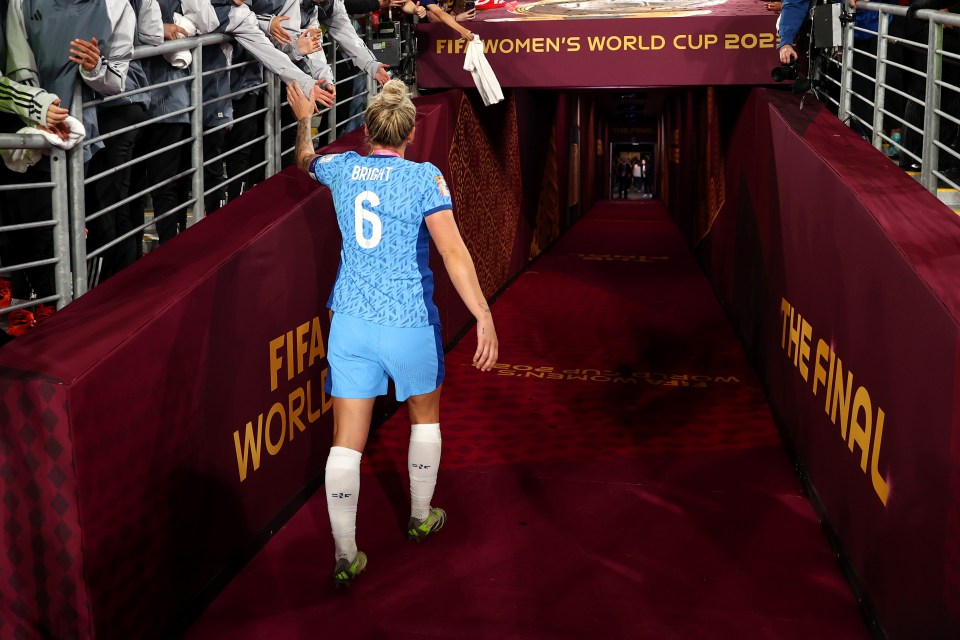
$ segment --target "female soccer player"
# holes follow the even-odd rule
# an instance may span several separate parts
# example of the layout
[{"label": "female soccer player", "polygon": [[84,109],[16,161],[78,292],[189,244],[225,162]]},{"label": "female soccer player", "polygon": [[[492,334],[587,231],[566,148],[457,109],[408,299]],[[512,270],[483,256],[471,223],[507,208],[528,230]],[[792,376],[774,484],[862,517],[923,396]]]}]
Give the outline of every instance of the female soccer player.
[{"label": "female soccer player", "polygon": [[435,165],[404,160],[404,152],[414,138],[416,110],[402,81],[391,79],[364,112],[371,153],[365,157],[353,152],[317,157],[309,137],[314,104],[295,83],[287,86],[288,100],[299,123],[296,151],[298,167],[331,189],[342,238],[341,264],[328,306],[334,313],[329,338],[327,392],[333,397],[334,423],[333,443],[326,465],[325,486],[336,555],[335,584],[348,586],[366,566],[367,556],[358,550],[355,538],[361,455],[367,440],[375,397],[386,393],[388,376],[395,382],[397,401],[406,401],[412,426],[408,455],[412,511],[406,535],[417,542],[444,526],[446,512],[431,505],[441,453],[439,406],[444,367],[438,311],[432,300],[433,276],[428,266],[429,242],[432,237],[456,290],[477,321],[478,344],[473,359],[476,369],[490,371],[498,359],[498,342],[492,316],[479,284],[474,265],[454,220],[449,189]]}]

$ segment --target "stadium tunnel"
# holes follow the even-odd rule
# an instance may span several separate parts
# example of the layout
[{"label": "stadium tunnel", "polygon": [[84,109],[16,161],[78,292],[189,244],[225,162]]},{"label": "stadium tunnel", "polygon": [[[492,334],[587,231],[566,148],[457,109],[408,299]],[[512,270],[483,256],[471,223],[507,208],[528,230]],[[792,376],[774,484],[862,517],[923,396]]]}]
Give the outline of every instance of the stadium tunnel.
[{"label": "stadium tunnel", "polygon": [[[485,108],[475,92],[450,89],[418,98],[418,136],[407,157],[436,164],[450,181],[459,222],[503,335],[503,364],[481,381],[470,371],[470,317],[441,268],[434,268],[449,368],[440,495],[451,503],[451,528],[430,547],[411,549],[402,541],[404,414],[384,401],[367,457],[360,522],[373,568],[344,599],[324,582],[329,557],[321,480],[332,428],[323,343],[330,323],[323,304],[336,273],[339,240],[329,195],[291,167],[70,305],[47,325],[0,350],[0,383],[6,420],[26,424],[17,448],[4,438],[4,514],[7,530],[31,532],[8,552],[17,587],[3,596],[0,635],[26,624],[60,637],[310,637],[323,625],[350,627],[363,637],[417,635],[427,619],[435,637],[870,637],[951,637],[960,633],[960,524],[956,467],[957,289],[940,256],[960,254],[960,231],[939,202],[821,107],[785,91],[743,85],[507,90],[505,102]],[[652,155],[655,198],[612,200],[613,156],[635,151]],[[331,153],[362,147],[359,131],[325,148]]]}]

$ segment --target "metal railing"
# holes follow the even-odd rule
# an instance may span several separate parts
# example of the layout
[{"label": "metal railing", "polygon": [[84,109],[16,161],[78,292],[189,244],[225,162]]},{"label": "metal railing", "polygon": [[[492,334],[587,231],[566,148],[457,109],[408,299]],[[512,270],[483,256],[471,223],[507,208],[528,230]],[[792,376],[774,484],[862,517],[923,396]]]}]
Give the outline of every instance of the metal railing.
[{"label": "metal railing", "polygon": [[[150,184],[145,188],[101,209],[90,211],[85,205],[85,191],[88,186],[117,172],[134,166],[169,149],[165,147],[98,174],[83,176],[83,150],[77,147],[68,154],[70,169],[70,211],[85,211],[85,216],[73,216],[73,297],[79,297],[97,282],[98,266],[104,255],[116,246],[138,236],[164,217],[175,216],[185,209],[189,212],[187,225],[197,223],[208,213],[206,203],[210,199],[223,204],[221,195],[235,182],[247,179],[261,170],[266,178],[275,175],[282,166],[281,157],[292,150],[293,144],[284,150],[282,141],[286,132],[296,128],[296,122],[283,123],[282,110],[287,106],[279,77],[263,68],[264,81],[258,85],[203,101],[203,86],[217,75],[236,71],[259,63],[246,61],[211,70],[203,70],[203,47],[231,42],[229,35],[210,34],[167,42],[158,46],[138,47],[133,56],[138,60],[188,50],[192,56],[189,73],[180,80],[149,86],[139,91],[151,91],[161,86],[178,82],[189,83],[190,108],[142,121],[137,127],[165,121],[186,112],[191,120],[189,137],[171,144],[190,147],[191,167],[158,184]],[[88,252],[83,232],[97,218],[146,196],[159,187],[189,177],[191,184],[189,198],[156,218],[147,221]],[[208,128],[204,126],[204,107],[221,100],[238,98],[253,91],[263,91],[263,106],[228,122]],[[205,141],[245,120],[262,119],[262,134],[245,141],[237,148],[224,149],[208,158],[205,153]],[[335,140],[337,128],[344,123],[337,121],[337,103],[332,107],[322,109],[315,120],[319,130],[314,136],[315,145],[322,146]],[[246,147],[257,147],[259,159],[235,175],[224,175],[222,168],[227,157]],[[77,115],[86,107],[106,104],[132,93],[84,103],[78,85],[71,110]],[[355,77],[341,78],[341,64],[334,66],[338,96],[347,93],[342,88]],[[128,132],[131,126],[83,142],[88,146]],[[364,92],[349,99],[366,102],[373,90],[372,81],[360,71],[367,80]],[[324,49],[329,61],[336,59],[336,43],[326,36]],[[211,183],[210,176],[220,177]]]},{"label": "metal railing", "polygon": [[[81,120],[84,108],[108,105],[124,98],[179,84],[188,84],[189,103],[186,107],[154,117],[147,115],[137,122],[84,141],[66,153],[50,148],[52,176],[48,182],[0,186],[0,192],[25,189],[49,189],[54,213],[50,221],[0,226],[0,242],[6,235],[26,229],[52,227],[54,236],[52,255],[41,260],[18,264],[0,264],[0,277],[38,266],[55,265],[56,295],[16,303],[1,313],[43,302],[55,302],[58,309],[95,286],[105,257],[123,243],[137,243],[150,228],[166,218],[187,214],[186,226],[196,223],[208,214],[205,199],[221,205],[229,188],[241,193],[259,178],[271,177],[292,161],[297,123],[289,112],[281,79],[265,68],[261,84],[204,101],[203,86],[217,74],[232,72],[257,63],[253,61],[238,62],[218,69],[203,70],[203,47],[231,42],[230,35],[209,34],[135,48],[133,59],[141,60],[189,50],[193,59],[180,77],[114,96],[90,99],[78,81],[71,103],[71,114]],[[322,108],[314,118],[314,144],[320,148],[362,123],[363,112],[370,97],[376,92],[376,83],[366,73],[338,56],[336,43],[326,34],[321,45],[335,75],[336,99],[332,107]],[[84,159],[84,150],[146,126],[170,122],[185,115],[189,119],[188,136],[94,173]],[[99,246],[88,248],[87,231],[100,217],[115,215],[118,209],[146,202],[160,188],[189,181],[186,198],[160,215],[142,221]],[[180,167],[169,177],[156,182],[148,176],[146,182],[123,197],[98,208],[88,207],[87,194],[98,182],[116,180],[123,171],[144,171],[145,163],[172,149],[189,149],[189,166]],[[218,126],[204,127],[204,108],[211,103],[237,98],[259,90],[263,96],[256,109]],[[256,120],[259,133],[235,147],[207,156],[204,142],[245,120]],[[256,159],[234,175],[224,175],[224,162],[237,151],[245,148],[256,149]],[[0,148],[49,148],[40,136],[0,135]]]},{"label": "metal railing", "polygon": [[[907,7],[877,2],[858,2],[856,11],[879,13],[877,30],[860,27],[851,20],[843,21],[843,45],[839,58],[829,55],[821,56],[827,68],[820,79],[829,89],[822,97],[835,108],[840,119],[861,131],[876,148],[897,157],[900,165],[918,172],[918,179],[924,187],[936,194],[939,187],[959,188],[956,169],[960,167],[960,138],[957,127],[960,123],[960,51],[955,49],[956,38],[950,47],[945,46],[945,29],[960,28],[960,16],[931,10],[920,10],[912,19],[906,19]],[[947,101],[953,108],[943,108]]]},{"label": "metal railing", "polygon": [[53,267],[53,277],[54,291],[52,295],[43,296],[33,300],[16,302],[0,310],[0,316],[12,311],[40,303],[54,304],[58,308],[70,301],[70,259],[69,216],[67,190],[67,165],[65,152],[52,146],[41,136],[17,134],[0,134],[0,149],[34,149],[42,151],[50,157],[50,172],[48,180],[14,180],[7,184],[0,184],[0,199],[7,200],[9,193],[27,191],[31,196],[36,192],[45,192],[38,197],[51,203],[48,209],[45,204],[36,210],[51,211],[51,218],[10,224],[0,214],[0,239],[10,244],[34,241],[24,239],[24,234],[41,232],[49,228],[52,236],[52,252],[50,256],[24,261],[10,257],[8,252],[0,253],[8,261],[0,265],[0,277],[9,278],[19,272]]}]

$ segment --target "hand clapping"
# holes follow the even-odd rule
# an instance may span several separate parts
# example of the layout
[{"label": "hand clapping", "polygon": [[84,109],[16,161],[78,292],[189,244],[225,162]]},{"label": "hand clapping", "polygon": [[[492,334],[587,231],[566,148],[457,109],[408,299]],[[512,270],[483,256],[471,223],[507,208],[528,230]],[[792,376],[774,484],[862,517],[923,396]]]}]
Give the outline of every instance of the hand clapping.
[{"label": "hand clapping", "polygon": [[97,39],[94,37],[89,41],[81,39],[75,39],[70,42],[69,56],[69,60],[78,64],[87,72],[92,72],[96,67],[100,59],[100,52]]}]

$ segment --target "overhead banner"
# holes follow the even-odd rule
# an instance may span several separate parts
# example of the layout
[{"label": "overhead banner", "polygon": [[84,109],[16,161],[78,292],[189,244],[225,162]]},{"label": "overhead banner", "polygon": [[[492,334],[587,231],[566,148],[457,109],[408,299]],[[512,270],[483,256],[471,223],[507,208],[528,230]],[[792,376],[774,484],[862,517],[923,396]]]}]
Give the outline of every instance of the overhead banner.
[{"label": "overhead banner", "polygon": [[[747,5],[723,0],[676,0],[658,3],[615,1],[562,2],[545,0],[516,6],[512,9],[481,12],[482,19],[468,25],[482,39],[487,59],[502,87],[557,88],[605,88],[649,86],[688,86],[734,84],[771,84],[770,70],[779,64],[776,53],[776,15],[763,10],[755,1]],[[474,88],[473,76],[462,69],[466,43],[444,24],[423,24],[418,27],[418,84],[425,88]]]}]

